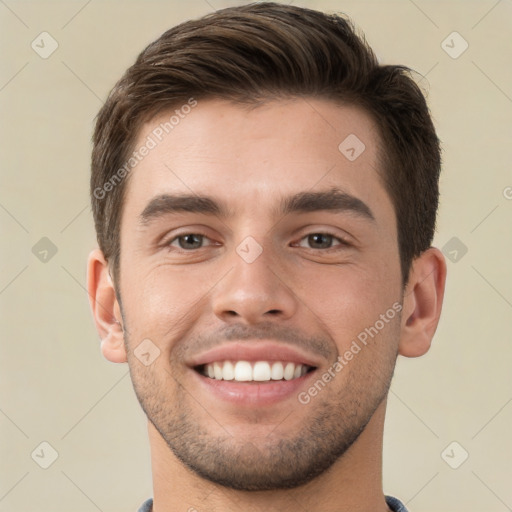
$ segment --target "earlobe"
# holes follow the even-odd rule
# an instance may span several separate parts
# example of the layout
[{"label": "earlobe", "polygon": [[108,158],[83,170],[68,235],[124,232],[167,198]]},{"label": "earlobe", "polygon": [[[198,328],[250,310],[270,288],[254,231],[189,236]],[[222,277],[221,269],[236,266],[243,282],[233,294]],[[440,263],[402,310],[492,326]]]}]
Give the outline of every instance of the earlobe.
[{"label": "earlobe", "polygon": [[408,357],[417,357],[426,353],[430,348],[432,339],[437,328],[442,308],[446,278],[446,262],[444,256],[437,248],[431,247],[425,251],[413,261],[407,287],[404,295],[401,334],[399,346],[399,354]]},{"label": "earlobe", "polygon": [[126,352],[124,342],[124,336],[119,304],[116,297],[114,286],[109,274],[109,268],[101,250],[95,249],[89,255],[88,261],[87,284],[89,296],[89,300],[96,328],[101,339],[101,351],[105,358],[112,362],[122,363],[127,361]]}]

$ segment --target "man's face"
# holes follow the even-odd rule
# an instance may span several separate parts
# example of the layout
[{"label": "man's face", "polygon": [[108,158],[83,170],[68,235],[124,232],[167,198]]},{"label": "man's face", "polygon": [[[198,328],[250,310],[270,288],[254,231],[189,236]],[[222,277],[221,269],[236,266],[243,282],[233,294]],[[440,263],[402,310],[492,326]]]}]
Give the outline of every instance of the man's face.
[{"label": "man's face", "polygon": [[[147,416],[177,458],[202,477],[229,487],[249,490],[286,488],[303,484],[329,468],[353,444],[387,394],[397,354],[401,315],[388,312],[403,299],[394,209],[377,172],[380,166],[377,156],[378,133],[374,124],[363,111],[312,98],[269,102],[252,110],[219,100],[201,101],[131,172],[123,210],[121,234],[120,289],[127,356],[136,394]],[[172,111],[147,123],[140,132],[135,148],[141,147],[155,128],[169,120]],[[260,378],[272,380],[237,381],[224,361],[230,361],[237,379]],[[351,198],[319,196],[334,190]],[[219,205],[219,212],[212,213],[212,203],[199,197],[206,197]],[[142,341],[146,357],[133,352]],[[188,200],[164,199],[168,196],[189,196]],[[159,354],[151,365],[143,361]],[[304,364],[298,370],[287,363]]]}]

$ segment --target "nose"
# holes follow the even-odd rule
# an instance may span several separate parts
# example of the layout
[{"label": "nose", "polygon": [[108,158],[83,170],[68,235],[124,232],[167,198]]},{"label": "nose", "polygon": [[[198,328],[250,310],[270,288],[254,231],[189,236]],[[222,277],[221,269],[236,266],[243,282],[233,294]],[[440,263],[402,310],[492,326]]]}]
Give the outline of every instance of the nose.
[{"label": "nose", "polygon": [[234,251],[232,259],[232,268],[218,284],[214,289],[212,294],[213,308],[215,315],[225,322],[242,321],[248,324],[256,324],[276,318],[284,320],[293,316],[297,309],[299,299],[292,290],[290,280],[290,272],[285,272],[282,265],[276,264],[276,256],[271,254],[270,249],[264,249],[254,261],[250,262]]}]

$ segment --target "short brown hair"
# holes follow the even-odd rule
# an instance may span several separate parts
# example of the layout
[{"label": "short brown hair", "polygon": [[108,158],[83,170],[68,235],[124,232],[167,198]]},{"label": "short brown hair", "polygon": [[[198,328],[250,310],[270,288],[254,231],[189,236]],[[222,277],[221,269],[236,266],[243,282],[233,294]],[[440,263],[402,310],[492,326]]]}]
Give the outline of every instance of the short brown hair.
[{"label": "short brown hair", "polygon": [[[377,125],[383,145],[380,152],[382,167],[380,173],[395,210],[403,285],[407,284],[411,261],[431,246],[434,235],[439,194],[438,184],[441,163],[440,146],[424,96],[412,78],[410,68],[398,65],[381,65],[362,35],[358,35],[351,21],[347,17],[289,5],[266,2],[223,9],[196,20],[187,21],[170,29],[145,49],[114,87],[98,115],[93,138],[91,189],[92,208],[99,247],[112,268],[114,282],[118,283],[120,252],[120,222],[127,179],[112,182],[131,152],[141,125],[162,111],[184,104],[192,97],[196,99],[218,98],[252,106],[279,97],[318,97],[332,100],[341,104],[359,106],[369,114]],[[109,184],[109,194],[97,194]]]}]

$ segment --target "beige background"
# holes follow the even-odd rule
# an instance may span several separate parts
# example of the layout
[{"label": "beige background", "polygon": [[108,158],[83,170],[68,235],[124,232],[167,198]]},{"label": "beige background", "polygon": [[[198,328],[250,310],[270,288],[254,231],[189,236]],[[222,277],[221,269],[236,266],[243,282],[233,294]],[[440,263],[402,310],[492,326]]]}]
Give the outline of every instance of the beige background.
[{"label": "beige background", "polygon": [[[0,293],[1,319],[0,415],[0,511],[53,512],[135,511],[152,492],[145,419],[132,390],[126,366],[110,364],[101,357],[85,290],[86,257],[96,243],[88,197],[90,142],[93,119],[114,82],[142,49],[166,29],[183,20],[243,2],[214,0],[172,1],[69,1],[65,2],[0,0],[2,62],[0,75],[1,149],[0,225],[1,229]],[[413,512],[499,512],[512,510],[512,424],[512,277],[511,273],[512,167],[512,1],[297,1],[293,4],[348,13],[363,31],[383,62],[406,64],[421,73],[444,150],[444,167],[441,184],[442,198],[435,245],[441,248],[455,236],[468,252],[450,262],[444,312],[431,351],[421,359],[399,359],[390,397],[385,434],[384,491],[401,498]],[[30,45],[42,31],[48,31],[60,46],[45,60]],[[441,44],[455,30],[470,46],[458,59],[447,55]],[[43,236],[51,240],[58,252],[43,262],[31,250]],[[452,469],[441,456],[444,449],[455,440],[459,444],[444,457],[454,466],[467,450],[469,457],[458,469]],[[59,455],[47,470],[34,462],[49,461],[50,449],[39,444],[46,440]],[[462,48],[460,39],[448,40],[454,51]]]}]

